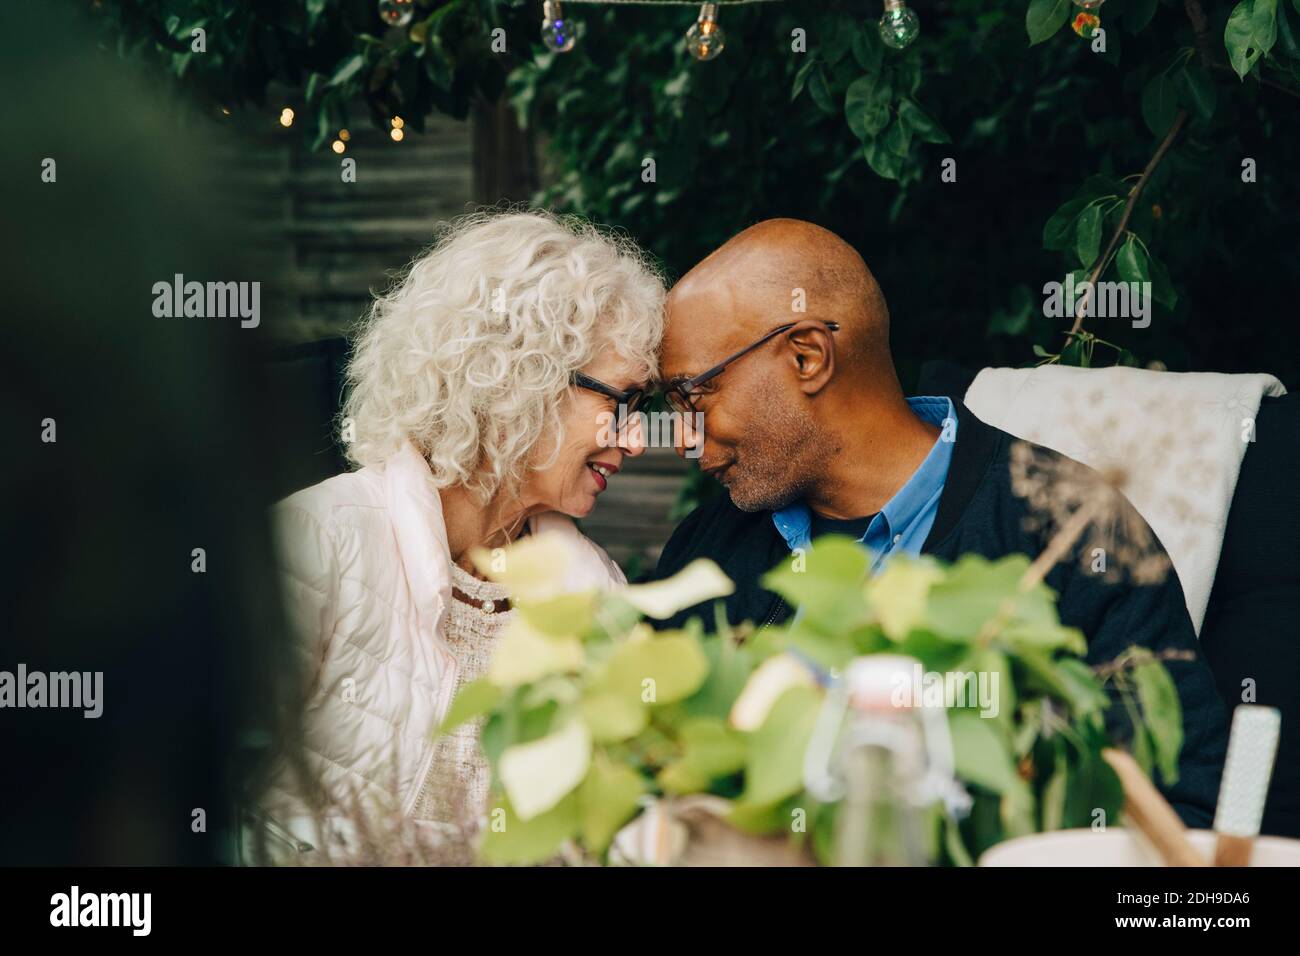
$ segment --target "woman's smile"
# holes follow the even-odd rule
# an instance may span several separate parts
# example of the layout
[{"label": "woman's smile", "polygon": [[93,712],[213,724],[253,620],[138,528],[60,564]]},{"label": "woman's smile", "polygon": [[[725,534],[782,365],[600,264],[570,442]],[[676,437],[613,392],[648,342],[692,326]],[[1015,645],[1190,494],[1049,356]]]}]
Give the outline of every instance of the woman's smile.
[{"label": "woman's smile", "polygon": [[601,461],[592,460],[587,462],[586,466],[597,484],[598,492],[606,489],[609,479],[620,470],[619,465]]}]

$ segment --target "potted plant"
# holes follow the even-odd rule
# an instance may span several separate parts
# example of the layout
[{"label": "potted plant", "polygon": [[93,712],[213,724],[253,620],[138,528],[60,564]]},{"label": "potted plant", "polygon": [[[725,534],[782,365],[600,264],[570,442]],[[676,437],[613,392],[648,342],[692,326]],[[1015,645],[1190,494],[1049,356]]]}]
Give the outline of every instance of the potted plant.
[{"label": "potted plant", "polygon": [[952,674],[977,676],[967,698],[942,702],[956,778],[970,798],[958,808],[937,799],[924,809],[925,856],[934,863],[970,865],[985,849],[1005,839],[1034,832],[1117,822],[1124,797],[1118,779],[1100,753],[1120,736],[1146,771],[1174,782],[1181,743],[1181,717],[1176,690],[1160,660],[1138,647],[1098,672],[1084,663],[1084,635],[1060,624],[1043,565],[1018,555],[994,561],[970,555],[949,566],[928,558],[896,558],[872,578],[866,551],[847,538],[823,538],[767,575],[765,584],[802,610],[789,625],[758,630],[730,626],[719,611],[711,635],[698,620],[681,630],[656,633],[644,622],[731,592],[731,583],[711,562],[697,561],[672,579],[610,593],[561,591],[567,557],[562,542],[541,535],[511,548],[504,561],[481,558],[482,570],[510,587],[518,613],[494,656],[487,676],[457,694],[440,733],[470,719],[482,720],[482,747],[492,769],[493,789],[479,849],[482,861],[499,864],[539,863],[561,856],[586,862],[831,862],[838,803],[817,799],[805,786],[805,757],[830,684],[855,657],[903,654],[919,663],[922,694]]}]

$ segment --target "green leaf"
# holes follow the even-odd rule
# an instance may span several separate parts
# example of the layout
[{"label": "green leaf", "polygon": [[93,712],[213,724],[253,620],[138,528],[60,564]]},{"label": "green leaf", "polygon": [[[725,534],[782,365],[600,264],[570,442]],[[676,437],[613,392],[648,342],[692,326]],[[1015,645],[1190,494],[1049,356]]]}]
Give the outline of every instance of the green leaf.
[{"label": "green leaf", "polygon": [[927,601],[932,588],[945,579],[945,573],[936,562],[924,558],[914,559],[901,558],[892,561],[866,584],[865,592],[868,603],[885,634],[897,642],[905,639],[911,631],[927,621]]},{"label": "green leaf", "polygon": [[1151,281],[1147,265],[1147,255],[1135,236],[1130,235],[1121,246],[1116,258],[1119,275],[1123,281],[1132,282],[1142,282]]},{"label": "green leaf", "polygon": [[497,705],[503,696],[503,690],[484,678],[465,684],[458,692],[452,702],[442,724],[437,732],[439,736],[448,732],[466,721],[487,713]]},{"label": "green leaf", "polygon": [[934,144],[945,144],[951,142],[951,138],[938,122],[929,115],[913,100],[908,97],[899,102],[899,116],[922,141]]},{"label": "green leaf", "polygon": [[591,627],[596,596],[593,592],[563,594],[548,600],[518,605],[517,611],[537,630],[549,636],[558,637],[579,636]]},{"label": "green leaf", "polygon": [[1178,760],[1183,742],[1182,713],[1177,689],[1162,662],[1153,659],[1134,668],[1132,672],[1142,710],[1143,720],[1151,734],[1156,752],[1156,763],[1166,786],[1172,786],[1178,779]]},{"label": "green leaf", "polygon": [[533,742],[509,747],[501,755],[499,763],[499,779],[511,805],[522,821],[530,820],[550,810],[582,781],[589,769],[592,749],[591,735],[581,720],[571,720],[558,731]]},{"label": "green leaf", "polygon": [[803,771],[804,755],[820,710],[821,696],[818,691],[805,687],[792,687],[779,698],[761,727],[753,733],[749,743],[744,801],[750,804],[771,804],[800,792],[803,788]]},{"label": "green leaf", "polygon": [[708,662],[708,675],[699,690],[683,702],[683,710],[690,716],[727,718],[734,702],[743,689],[754,667],[753,655],[747,646],[736,646],[732,640],[716,636],[702,641],[702,648]]},{"label": "green leaf", "polygon": [[733,801],[725,818],[729,824],[747,833],[760,834],[773,833],[788,827],[790,816],[785,811],[788,801],[779,801],[762,805],[752,804],[743,800]]},{"label": "green leaf", "polygon": [[1058,755],[1053,772],[1044,786],[1041,799],[1041,830],[1047,832],[1061,829],[1064,821],[1068,779],[1068,768],[1064,759]]},{"label": "green leaf", "polygon": [[1100,204],[1085,207],[1077,222],[1076,250],[1080,263],[1086,268],[1092,266],[1099,254],[1103,214]]},{"label": "green leaf", "polygon": [[804,89],[811,71],[817,64],[817,59],[810,56],[804,63],[797,72],[792,85],[791,100],[795,100]]},{"label": "green leaf", "polygon": [[583,719],[597,743],[613,743],[629,739],[642,731],[650,720],[647,707],[641,702],[639,693],[619,692],[597,689],[583,697],[580,707]]},{"label": "green leaf", "polygon": [[723,720],[716,718],[697,718],[684,722],[678,735],[683,747],[682,757],[665,767],[658,777],[658,781],[666,792],[680,794],[706,790],[714,779],[736,773],[745,766],[747,754],[746,740],[742,735],[730,729]]},{"label": "green leaf", "polygon": [[1138,33],[1149,24],[1155,13],[1157,6],[1157,0],[1125,0],[1125,4],[1122,14],[1122,21],[1126,31],[1132,34]]},{"label": "green leaf", "polygon": [[[1277,12],[1278,37],[1281,48],[1286,56],[1294,60],[1300,60],[1300,47],[1289,23],[1289,19],[1286,13],[1284,5],[1278,7]],[[1300,0],[1293,0],[1299,4]],[[1296,12],[1300,12],[1299,5]]]},{"label": "green leaf", "polygon": [[1048,220],[1043,229],[1043,247],[1048,250],[1063,251],[1071,247],[1076,241],[1076,220],[1091,200],[1084,198],[1075,198],[1064,203]]},{"label": "green leaf", "polygon": [[878,134],[888,123],[891,115],[889,107],[892,100],[892,86],[888,78],[881,73],[859,77],[850,84],[845,95],[845,116],[850,128],[858,138],[865,141]]},{"label": "green leaf", "polygon": [[1095,823],[1097,811],[1102,811],[1106,825],[1111,826],[1116,825],[1123,802],[1123,788],[1115,772],[1099,753],[1084,751],[1080,759],[1080,765],[1069,774],[1062,828],[1090,827]]},{"label": "green leaf", "polygon": [[1068,21],[1071,5],[1070,0],[1031,0],[1026,13],[1026,27],[1031,46],[1045,41],[1055,34]]},{"label": "green leaf", "polygon": [[1180,92],[1180,101],[1195,115],[1204,121],[1212,118],[1217,104],[1217,87],[1207,71],[1197,64],[1192,63],[1179,72],[1177,81]]},{"label": "green leaf", "polygon": [[808,91],[816,106],[827,114],[834,114],[838,112],[832,100],[824,71],[819,64],[817,69],[812,73],[807,85]]},{"label": "green leaf", "polygon": [[1177,114],[1177,86],[1165,73],[1157,73],[1148,83],[1143,92],[1141,107],[1144,120],[1152,133],[1158,137],[1164,136],[1172,125]]},{"label": "green leaf", "polygon": [[364,64],[364,57],[360,54],[356,54],[341,62],[326,85],[332,87],[341,85],[354,76],[361,70]]},{"label": "green leaf", "polygon": [[323,74],[317,72],[313,72],[309,75],[305,90],[305,99],[307,103],[313,102],[318,94],[322,85],[327,80]]},{"label": "green leaf", "polygon": [[956,641],[972,642],[984,624],[1000,612],[1006,614],[1006,624],[1019,623],[1054,626],[1058,623],[1050,589],[1041,584],[1028,592],[1020,592],[1019,581],[1030,563],[1025,555],[1011,555],[992,562],[976,554],[967,554],[951,567],[944,579],[930,587],[925,617],[925,625],[937,634]]},{"label": "green leaf", "polygon": [[898,180],[903,162],[901,157],[886,146],[883,141],[883,137],[879,137],[863,145],[863,154],[870,168],[879,176],[885,179]]},{"label": "green leaf", "polygon": [[980,717],[975,710],[950,710],[948,714],[956,771],[959,778],[1000,794],[1008,793],[1024,783],[1017,775],[1011,756],[1009,744],[996,721]]},{"label": "green leaf", "polygon": [[1241,0],[1231,12],[1225,28],[1224,41],[1232,68],[1242,80],[1261,57],[1270,50],[1276,41],[1277,29],[1276,21],[1277,0]]},{"label": "green leaf", "polygon": [[1008,307],[995,310],[991,315],[988,327],[988,334],[994,335],[998,334],[1016,336],[1028,331],[1030,320],[1035,311],[1033,299],[1027,287],[1019,284],[1011,291],[1011,301]]},{"label": "green leaf", "polygon": [[1102,711],[1109,706],[1110,700],[1096,677],[1086,663],[1076,658],[1066,657],[1054,659],[1044,652],[1021,649],[1016,658],[1025,671],[1023,691],[1042,690],[1068,705],[1073,716],[1081,716]]},{"label": "green leaf", "polygon": [[640,774],[625,765],[613,763],[602,753],[598,753],[592,763],[590,771],[578,792],[581,814],[581,835],[586,848],[597,855],[602,854],[622,825],[635,815],[642,795],[645,791],[645,783]]},{"label": "green leaf", "polygon": [[683,633],[666,633],[659,636],[632,639],[619,644],[608,662],[598,685],[605,692],[631,697],[651,706],[659,706],[680,700],[694,693],[703,684],[708,668],[708,663],[697,639]]},{"label": "green leaf", "polygon": [[[520,819],[504,796],[489,812],[490,825],[485,830],[480,853],[485,862],[497,865],[525,865],[543,862],[554,856],[564,841],[577,835],[581,822],[579,801],[576,794],[570,794],[548,811],[529,820]],[[500,826],[496,824],[496,809],[503,810]]]},{"label": "green leaf", "polygon": [[489,665],[488,680],[501,687],[513,687],[532,682],[552,674],[574,672],[582,667],[585,655],[581,641],[575,637],[550,637],[532,628],[525,619],[519,618],[512,622],[498,642]]},{"label": "green leaf", "polygon": [[870,24],[853,31],[853,36],[851,48],[854,59],[861,68],[868,73],[874,73],[878,71],[883,61],[884,47],[880,39],[878,30],[872,28]]},{"label": "green leaf", "polygon": [[1148,263],[1152,284],[1152,295],[1156,302],[1162,305],[1167,309],[1172,310],[1177,306],[1178,295],[1171,278],[1165,266],[1158,259],[1150,258]]},{"label": "green leaf", "polygon": [[974,867],[974,862],[963,841],[958,822],[946,813],[943,819],[943,832],[944,846],[954,865],[964,867]]},{"label": "green leaf", "polygon": [[901,159],[906,159],[910,150],[912,133],[910,127],[901,118],[891,124],[884,135],[883,140],[885,147],[894,153]]},{"label": "green leaf", "polygon": [[763,577],[763,586],[782,596],[791,606],[803,608],[804,615],[813,620],[831,625],[838,629],[865,622],[867,615],[862,589],[869,569],[869,555],[858,542],[843,536],[827,536],[815,540],[806,554],[796,554]]},{"label": "green leaf", "polygon": [[680,611],[706,601],[731,594],[735,587],[713,561],[701,558],[693,561],[670,578],[646,584],[629,586],[619,592],[619,597],[646,615],[658,619],[668,618]]}]

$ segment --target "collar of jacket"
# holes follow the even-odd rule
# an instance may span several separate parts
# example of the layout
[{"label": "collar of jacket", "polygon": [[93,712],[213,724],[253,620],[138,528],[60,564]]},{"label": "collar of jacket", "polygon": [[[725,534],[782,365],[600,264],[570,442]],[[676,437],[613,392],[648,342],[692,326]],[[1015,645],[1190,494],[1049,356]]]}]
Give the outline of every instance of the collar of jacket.
[{"label": "collar of jacket", "polygon": [[954,531],[993,464],[999,458],[1007,435],[980,420],[960,400],[953,398],[958,420],[957,435],[947,478],[940,500],[934,524],[922,548],[923,553],[932,553]]},{"label": "collar of jacket", "polygon": [[[429,464],[411,442],[407,442],[384,466],[384,486],[393,530],[422,629],[440,635],[441,619],[451,600],[451,558],[440,496],[432,482]],[[620,569],[603,551],[580,532],[570,517],[549,511],[529,519],[530,534],[556,533],[569,545],[570,561],[562,590],[567,592],[616,586],[626,583]]]}]

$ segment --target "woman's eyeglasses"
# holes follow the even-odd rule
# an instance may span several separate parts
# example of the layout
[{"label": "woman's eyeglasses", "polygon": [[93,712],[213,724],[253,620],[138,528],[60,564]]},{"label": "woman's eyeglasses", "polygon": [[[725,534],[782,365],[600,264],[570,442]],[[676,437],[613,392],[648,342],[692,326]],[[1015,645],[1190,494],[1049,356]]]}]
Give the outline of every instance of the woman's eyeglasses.
[{"label": "woman's eyeglasses", "polygon": [[[706,371],[687,379],[677,379],[667,382],[664,393],[667,403],[675,410],[683,414],[695,413],[694,399],[700,387],[723,372],[729,365],[757,349],[773,338],[795,327],[799,322],[794,322],[782,325],[770,331],[757,340]],[[837,322],[825,322],[826,327],[833,332],[840,330]]]},{"label": "woman's eyeglasses", "polygon": [[580,372],[575,372],[572,377],[573,384],[580,387],[614,399],[621,410],[619,414],[619,423],[621,426],[624,415],[630,415],[645,405],[650,397],[650,393],[640,388],[620,390]]}]

